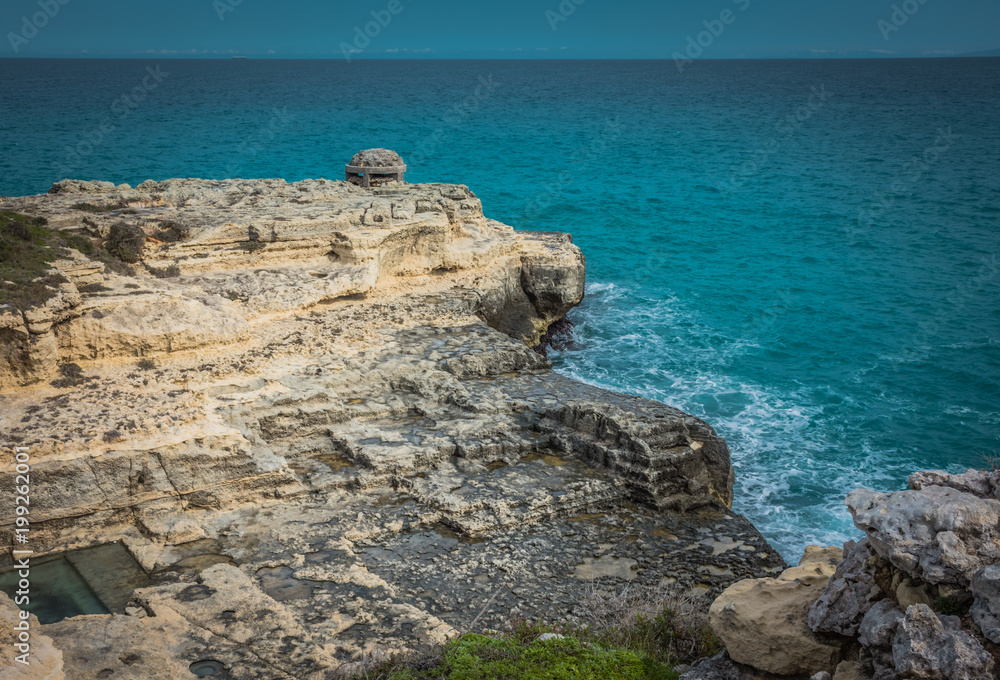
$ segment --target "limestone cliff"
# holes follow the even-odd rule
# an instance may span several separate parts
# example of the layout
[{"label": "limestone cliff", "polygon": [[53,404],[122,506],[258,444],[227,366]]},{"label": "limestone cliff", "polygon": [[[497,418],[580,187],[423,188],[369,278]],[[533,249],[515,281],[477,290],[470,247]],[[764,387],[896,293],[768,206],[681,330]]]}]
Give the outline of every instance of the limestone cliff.
[{"label": "limestone cliff", "polygon": [[[73,251],[55,264],[67,281],[40,307],[0,309],[1,485],[13,484],[12,445],[28,446],[32,457],[32,542],[38,554],[122,541],[152,579],[147,588],[136,590],[126,616],[78,617],[45,627],[75,677],[162,678],[200,658],[220,659],[234,678],[319,677],[339,662],[378,650],[401,649],[444,638],[491,603],[479,623],[499,626],[513,613],[556,619],[580,615],[580,593],[594,577],[717,592],[739,578],[761,576],[784,565],[754,528],[731,510],[733,473],[726,444],[706,423],[659,403],[606,392],[559,376],[532,346],[584,296],[585,258],[566,234],[520,232],[485,217],[479,200],[464,186],[391,184],[371,189],[330,181],[169,180],[130,187],[98,182],[61,181],[47,195],[3,200],[3,209],[48,219],[48,227],[81,235],[99,246],[123,232],[141,233],[142,257],[132,270]],[[106,654],[85,653],[87,631],[98,631]],[[0,507],[0,536],[7,541],[15,518]],[[280,628],[296,653],[268,646]],[[136,650],[129,664],[115,655],[124,647]]]}]

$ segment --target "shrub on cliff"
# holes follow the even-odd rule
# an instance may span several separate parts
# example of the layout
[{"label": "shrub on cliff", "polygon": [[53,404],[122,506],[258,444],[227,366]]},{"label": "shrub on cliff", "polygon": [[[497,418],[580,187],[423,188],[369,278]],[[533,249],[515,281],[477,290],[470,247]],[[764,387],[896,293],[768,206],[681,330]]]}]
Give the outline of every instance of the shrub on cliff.
[{"label": "shrub on cliff", "polygon": [[679,664],[689,664],[700,658],[717,654],[723,646],[707,625],[708,600],[671,588],[629,588],[614,594],[594,592],[585,602],[590,614],[587,626],[565,625],[548,626],[523,620],[515,620],[509,633],[486,636],[468,634],[424,654],[398,657],[369,668],[359,675],[342,674],[345,680],[497,680],[501,678],[569,678],[611,680],[631,679],[676,680],[678,674],[673,667]]},{"label": "shrub on cliff", "polygon": [[133,264],[140,261],[145,243],[145,234],[138,226],[126,224],[117,223],[111,226],[109,235],[104,244],[106,250],[123,262]]},{"label": "shrub on cliff", "polygon": [[57,287],[66,281],[62,276],[52,271],[51,263],[63,255],[62,246],[78,247],[76,241],[84,239],[46,228],[47,221],[43,218],[29,216],[10,211],[0,211],[0,304],[10,304],[21,310],[42,304],[54,295]]},{"label": "shrub on cliff", "polygon": [[356,677],[371,680],[378,678],[386,680],[548,680],[571,678],[578,680],[676,680],[678,675],[674,670],[631,650],[608,648],[566,636],[540,640],[534,628],[520,630],[528,637],[515,633],[504,636],[465,635],[446,644],[438,654],[405,661],[391,661]]},{"label": "shrub on cliff", "polygon": [[190,236],[190,230],[188,226],[172,221],[166,221],[161,225],[160,230],[156,233],[154,237],[159,240],[168,243],[173,243],[182,241]]}]

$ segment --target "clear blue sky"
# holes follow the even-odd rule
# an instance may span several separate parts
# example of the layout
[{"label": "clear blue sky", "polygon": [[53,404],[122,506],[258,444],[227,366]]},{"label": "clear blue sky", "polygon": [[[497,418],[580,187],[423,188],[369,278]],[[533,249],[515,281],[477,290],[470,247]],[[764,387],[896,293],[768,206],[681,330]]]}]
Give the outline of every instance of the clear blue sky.
[{"label": "clear blue sky", "polygon": [[[703,58],[738,58],[864,56],[941,56],[1000,49],[1000,2],[992,0],[882,0],[352,0],[42,0],[41,4],[59,8],[35,33],[23,23],[42,11],[38,0],[2,0],[0,28],[5,36],[0,51],[3,57],[149,57],[226,57],[236,54],[258,57],[314,58],[341,57],[345,43],[355,49],[356,29],[373,20],[371,11],[382,12],[394,1],[399,10],[387,24],[356,57],[495,58],[670,58],[703,31],[727,9],[731,20],[704,50]],[[917,11],[897,14],[893,24],[893,3]],[[560,4],[576,11],[560,12]]]}]

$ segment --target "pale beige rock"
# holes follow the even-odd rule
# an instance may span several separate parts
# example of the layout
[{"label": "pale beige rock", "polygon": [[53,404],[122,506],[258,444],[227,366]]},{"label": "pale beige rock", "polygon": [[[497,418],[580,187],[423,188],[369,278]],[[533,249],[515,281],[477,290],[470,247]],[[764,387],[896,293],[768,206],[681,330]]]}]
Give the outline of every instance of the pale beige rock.
[{"label": "pale beige rock", "polygon": [[[498,629],[513,615],[581,622],[579,603],[590,583],[572,576],[598,557],[607,583],[649,588],[670,572],[679,591],[718,592],[738,578],[761,576],[785,565],[749,522],[731,511],[733,472],[727,446],[707,424],[662,403],[612,393],[563,377],[531,346],[584,295],[584,257],[566,234],[519,232],[484,217],[478,198],[462,186],[410,185],[366,190],[339,182],[170,180],[131,188],[80,182],[60,183],[49,196],[12,199],[12,208],[47,217],[54,228],[76,228],[85,216],[103,234],[116,222],[136,223],[152,237],[170,220],[188,227],[188,236],[176,243],[147,242],[148,264],[161,273],[175,262],[182,275],[158,279],[140,266],[134,278],[103,272],[102,288],[89,287],[78,304],[53,307],[32,321],[49,330],[32,335],[20,313],[0,314],[3,355],[18,376],[1,384],[0,443],[30,443],[32,467],[32,542],[41,554],[119,541],[154,580],[115,609],[115,616],[73,618],[48,627],[66,653],[67,672],[75,678],[184,678],[194,660],[219,660],[234,680],[304,679],[349,662],[441,642],[472,621]],[[81,364],[82,383],[55,388],[46,371],[69,359]],[[92,215],[70,209],[78,201],[104,204],[121,200],[137,213]],[[13,485],[13,459],[0,454],[0,487]],[[31,366],[28,346],[48,341],[44,366]],[[12,509],[0,507],[0,541],[10,539]],[[97,271],[74,259],[68,271]]]},{"label": "pale beige rock", "polygon": [[740,581],[727,589],[712,603],[709,614],[709,624],[725,645],[731,659],[762,671],[783,675],[812,674],[818,671],[833,672],[840,655],[839,645],[819,640],[809,628],[806,619],[809,608],[835,571],[835,567],[828,562],[813,562],[786,570],[776,578]]},{"label": "pale beige rock", "polygon": [[862,673],[858,666],[857,662],[847,660],[838,664],[833,675],[833,680],[868,680],[868,677]]},{"label": "pale beige rock", "polygon": [[901,609],[905,610],[910,606],[916,604],[923,604],[933,607],[934,603],[934,597],[928,584],[922,584],[916,587],[911,580],[907,578],[902,581],[897,587],[895,591],[897,601]]},{"label": "pale beige rock", "polygon": [[843,548],[835,546],[823,547],[816,545],[811,545],[806,547],[798,566],[804,566],[808,564],[827,564],[836,567],[843,558],[844,554]]}]

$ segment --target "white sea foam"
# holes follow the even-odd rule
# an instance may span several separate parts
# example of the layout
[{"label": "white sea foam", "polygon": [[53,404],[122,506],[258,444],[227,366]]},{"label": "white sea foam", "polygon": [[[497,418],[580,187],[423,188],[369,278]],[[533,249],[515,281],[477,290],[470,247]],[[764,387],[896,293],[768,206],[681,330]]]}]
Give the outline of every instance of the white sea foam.
[{"label": "white sea foam", "polygon": [[[614,391],[627,392],[668,403],[708,421],[729,443],[737,476],[735,509],[748,516],[788,561],[797,560],[806,544],[838,545],[859,535],[842,500],[854,487],[887,488],[897,487],[915,462],[895,451],[882,448],[868,438],[856,423],[846,423],[826,413],[830,405],[817,401],[817,389],[804,385],[767,383],[746,378],[745,354],[758,350],[759,345],[708,325],[694,308],[671,295],[657,300],[621,285],[600,283],[588,285],[586,302],[570,316],[575,324],[575,347],[552,353],[557,370],[574,378]],[[837,398],[835,407],[863,413],[863,407],[850,395]]]}]

